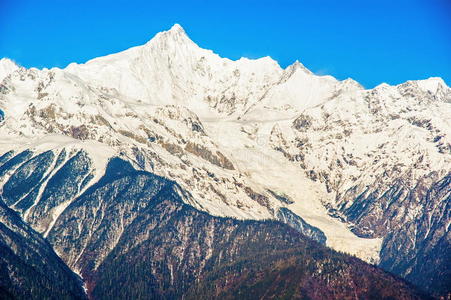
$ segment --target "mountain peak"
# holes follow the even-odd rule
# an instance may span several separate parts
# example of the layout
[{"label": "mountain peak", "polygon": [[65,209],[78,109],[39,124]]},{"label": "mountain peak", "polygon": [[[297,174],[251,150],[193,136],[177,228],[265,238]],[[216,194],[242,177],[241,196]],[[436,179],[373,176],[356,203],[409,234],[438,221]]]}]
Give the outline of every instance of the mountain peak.
[{"label": "mountain peak", "polygon": [[180,24],[176,23],[169,29],[170,30],[160,32],[155,35],[148,43],[154,44],[155,43],[160,43],[167,44],[167,43],[174,44],[172,43],[178,44],[183,43],[181,44],[189,43],[193,43],[189,37],[187,35],[185,31]]},{"label": "mountain peak", "polygon": [[293,72],[295,72],[297,70],[301,70],[308,74],[312,74],[312,72],[308,69],[298,60],[296,60],[293,64],[287,67],[287,69]]},{"label": "mountain peak", "polygon": [[4,58],[0,59],[0,82],[9,74],[19,68],[19,67],[15,62],[8,58]]},{"label": "mountain peak", "polygon": [[186,34],[185,31],[180,24],[176,23],[170,28],[169,32],[176,33],[181,33]]},{"label": "mountain peak", "polygon": [[157,36],[161,35],[165,36],[169,36],[175,39],[177,39],[181,37],[184,38],[189,39],[185,31],[180,24],[176,23],[167,31],[160,32]]},{"label": "mountain peak", "polygon": [[13,67],[17,68],[18,66],[15,62],[10,59],[5,57],[6,58],[1,58],[0,61],[0,66],[4,67],[13,68]]}]

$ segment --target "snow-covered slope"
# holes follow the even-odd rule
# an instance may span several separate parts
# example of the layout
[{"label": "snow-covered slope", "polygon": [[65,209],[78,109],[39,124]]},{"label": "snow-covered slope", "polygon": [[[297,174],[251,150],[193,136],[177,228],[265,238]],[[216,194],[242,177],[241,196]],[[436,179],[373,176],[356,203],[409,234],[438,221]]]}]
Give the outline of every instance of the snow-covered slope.
[{"label": "snow-covered slope", "polygon": [[4,58],[0,59],[0,81],[2,81],[6,76],[19,68],[14,62],[7,58]]},{"label": "snow-covered slope", "polygon": [[[48,150],[54,151],[56,157],[63,149],[72,154],[82,150],[94,164],[80,193],[94,183],[101,176],[109,157],[125,157],[137,167],[174,180],[192,194],[184,200],[194,206],[215,215],[249,219],[278,218],[280,209],[285,207],[325,234],[326,244],[338,250],[354,254],[368,261],[379,262],[381,250],[390,248],[388,236],[403,222],[411,222],[428,215],[416,201],[397,202],[399,198],[388,196],[389,204],[365,199],[388,190],[401,180],[407,195],[423,178],[434,175],[426,189],[450,173],[450,149],[451,89],[439,78],[408,82],[398,86],[382,85],[368,91],[351,79],[340,81],[330,76],[316,76],[298,62],[283,70],[272,58],[229,60],[197,46],[179,25],[175,25],[168,31],[160,33],[144,45],[79,64],[71,64],[65,69],[27,69],[18,67],[4,59],[0,64],[0,109],[5,114],[0,126],[0,154],[13,150],[16,154],[30,148],[35,156]],[[49,218],[37,217],[34,228],[43,233],[49,232],[58,217],[70,202],[45,210]],[[440,212],[437,223],[429,226],[429,231],[438,230],[448,236],[449,216]],[[398,213],[400,220],[393,221],[384,214],[393,203],[403,208]],[[14,167],[2,175],[3,184],[15,173]],[[396,257],[402,256],[401,248],[389,255]],[[26,220],[32,208],[22,212]],[[441,201],[450,202],[445,194]],[[407,277],[409,271],[398,271]]]},{"label": "snow-covered slope", "polygon": [[189,39],[182,28],[178,25],[174,25],[169,31],[160,33],[143,46],[132,48],[120,53],[94,59],[82,65],[71,64],[64,70],[97,86],[108,87],[116,90],[120,93],[136,101],[152,105],[179,105],[184,106],[194,111],[199,115],[212,116],[209,107],[214,107],[218,112],[232,113],[245,107],[247,103],[259,99],[270,85],[277,81],[283,71],[276,62],[268,57],[252,61],[244,58],[237,61],[222,58],[211,51],[199,48],[194,42]]}]

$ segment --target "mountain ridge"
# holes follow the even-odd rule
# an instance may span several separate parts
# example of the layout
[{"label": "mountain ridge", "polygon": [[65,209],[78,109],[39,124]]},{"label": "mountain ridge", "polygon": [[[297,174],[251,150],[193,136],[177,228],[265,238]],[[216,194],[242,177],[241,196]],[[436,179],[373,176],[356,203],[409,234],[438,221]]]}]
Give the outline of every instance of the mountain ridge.
[{"label": "mountain ridge", "polygon": [[[89,168],[83,188],[88,188],[102,176],[109,158],[119,154],[131,161],[135,167],[174,180],[193,195],[189,204],[210,214],[245,219],[278,219],[281,210],[288,209],[306,223],[324,233],[327,246],[355,255],[369,262],[378,263],[382,255],[406,270],[416,270],[417,261],[403,261],[403,253],[415,253],[435,246],[437,242],[413,229],[401,233],[400,238],[410,242],[397,250],[389,235],[401,222],[414,225],[417,219],[430,218],[424,232],[433,232],[449,241],[448,216],[441,209],[438,216],[424,209],[414,190],[420,180],[429,174],[436,174],[425,189],[436,190],[436,184],[450,172],[450,114],[451,90],[443,80],[435,78],[421,81],[410,81],[396,86],[382,85],[368,91],[351,79],[339,81],[330,76],[318,76],[310,72],[298,62],[283,69],[271,58],[230,60],[199,47],[188,38],[182,27],[174,26],[171,30],[158,34],[146,44],[82,64],[72,64],[64,69],[27,69],[20,67],[7,74],[0,84],[0,110],[4,112],[4,118],[0,123],[0,133],[4,138],[0,143],[1,154],[12,150],[16,154],[31,149],[34,157],[48,150],[61,151],[63,145],[71,144],[69,158],[81,149],[87,150],[86,154],[95,166]],[[35,229],[46,234],[66,208],[60,202],[42,215],[53,222],[42,222],[39,216]],[[443,195],[430,200],[432,211],[450,199],[445,186],[433,193]],[[401,206],[394,221],[383,213],[389,206]],[[2,187],[16,171],[15,167],[7,170],[3,177]],[[39,205],[42,196],[38,192],[33,201]],[[403,198],[393,191],[394,186],[403,191]],[[435,251],[450,251],[446,246]],[[27,217],[32,207],[23,212]],[[412,276],[402,271],[402,276]],[[385,265],[388,270],[395,266]],[[41,186],[45,191],[46,181]]]},{"label": "mountain ridge", "polygon": [[[307,296],[313,299],[322,299],[325,294],[348,298],[357,295],[366,300],[376,296],[400,299],[430,299],[402,280],[362,261],[334,251],[307,238],[294,229],[273,220],[257,221],[215,217],[187,205],[181,197],[185,194],[176,183],[145,171],[135,170],[129,161],[115,157],[110,160],[103,176],[74,200],[64,211],[50,231],[47,240],[68,266],[78,274],[82,275],[88,298],[95,299],[128,298],[145,299],[152,297],[163,299],[179,299],[196,297],[203,294],[212,299],[222,298],[211,286],[218,276],[240,276],[241,272],[261,272],[267,268],[285,268],[293,264],[293,259],[298,260],[296,270],[301,276],[290,277],[294,287],[281,289],[278,294],[299,298]],[[72,177],[73,172],[64,172],[56,178],[65,185],[56,184],[61,191],[67,195],[71,193],[69,186],[81,181]],[[240,293],[250,296],[255,292],[271,292],[273,286],[267,284],[267,280],[254,278],[255,287],[249,287]],[[18,291],[27,291],[27,285],[12,284],[7,286],[0,279],[0,295],[4,296],[3,288],[12,292],[12,296],[22,298]],[[90,163],[79,152],[65,164],[72,167],[71,171]],[[67,299],[84,299],[80,282],[77,286],[79,293]],[[40,264],[31,257],[26,262],[30,265]],[[0,207],[15,215],[13,211],[0,202]],[[32,294],[28,298],[39,298],[40,294]],[[50,204],[49,197],[40,202]],[[5,237],[0,229],[0,241]],[[58,296],[55,291],[47,297]],[[233,296],[227,298],[241,298],[240,294]]]}]

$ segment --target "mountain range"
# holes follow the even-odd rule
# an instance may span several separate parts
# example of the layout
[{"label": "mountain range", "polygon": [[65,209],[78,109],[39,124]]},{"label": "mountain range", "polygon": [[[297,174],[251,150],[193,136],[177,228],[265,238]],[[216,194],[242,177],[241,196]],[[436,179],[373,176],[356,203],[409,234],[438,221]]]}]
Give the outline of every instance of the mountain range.
[{"label": "mountain range", "polygon": [[440,78],[412,81],[395,86],[383,84],[368,90],[352,79],[340,81],[330,76],[318,76],[298,62],[284,69],[270,58],[229,60],[196,45],[177,23],[170,30],[159,33],[146,44],[80,64],[73,63],[62,69],[26,69],[5,58],[0,61],[0,247],[0,291],[7,298],[147,299],[151,295],[156,299],[190,298],[279,298],[312,299],[381,298],[416,299],[451,295],[450,235],[451,175],[451,88]]}]

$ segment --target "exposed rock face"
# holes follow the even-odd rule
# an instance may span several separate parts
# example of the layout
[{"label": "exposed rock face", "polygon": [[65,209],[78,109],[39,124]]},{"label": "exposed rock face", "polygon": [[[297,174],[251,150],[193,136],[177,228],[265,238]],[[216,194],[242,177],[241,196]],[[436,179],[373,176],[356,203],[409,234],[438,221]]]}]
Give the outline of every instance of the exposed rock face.
[{"label": "exposed rock face", "polygon": [[312,226],[307,223],[300,217],[292,212],[288,209],[284,207],[279,209],[276,216],[277,216],[278,220],[286,224],[302,233],[306,236],[322,244],[325,244],[327,239],[323,232],[317,228]]},{"label": "exposed rock face", "polygon": [[[349,223],[354,233],[362,237],[383,239],[380,255],[380,266],[414,282],[434,293],[449,294],[450,264],[443,259],[451,254],[449,224],[450,219],[449,208],[451,202],[449,173],[450,159],[449,140],[442,140],[448,128],[438,116],[441,110],[449,110],[449,92],[444,92],[440,86],[432,92],[425,90],[417,83],[409,82],[393,90],[382,86],[370,91],[362,92],[367,105],[341,96],[321,106],[308,109],[293,122],[290,129],[282,127],[272,131],[272,146],[289,160],[299,165],[312,180],[322,182],[333,197],[324,203],[331,214]],[[435,109],[430,118],[422,113],[426,107]],[[351,102],[354,106],[354,110],[349,110]],[[398,99],[406,99],[401,104]]]},{"label": "exposed rock face", "polygon": [[[380,188],[378,192],[367,193],[357,196],[350,207],[343,209],[343,213],[347,216],[348,220],[356,224],[356,231],[364,229],[363,234],[368,234],[366,230],[371,230],[370,236],[378,235],[385,236],[381,252],[380,266],[413,282],[418,282],[421,287],[428,288],[432,291],[442,291],[448,289],[447,285],[450,283],[450,263],[448,258],[451,253],[449,247],[451,240],[450,232],[445,223],[451,219],[451,192],[450,188],[451,174],[439,179],[436,174],[432,174],[421,179],[415,187],[410,188],[400,179],[387,190]],[[405,254],[400,257],[400,252]]]},{"label": "exposed rock face", "polygon": [[206,160],[212,163],[213,164],[226,169],[233,170],[234,170],[233,164],[220,152],[218,151],[214,154],[204,147],[190,142],[188,142],[185,148],[185,150]]}]

